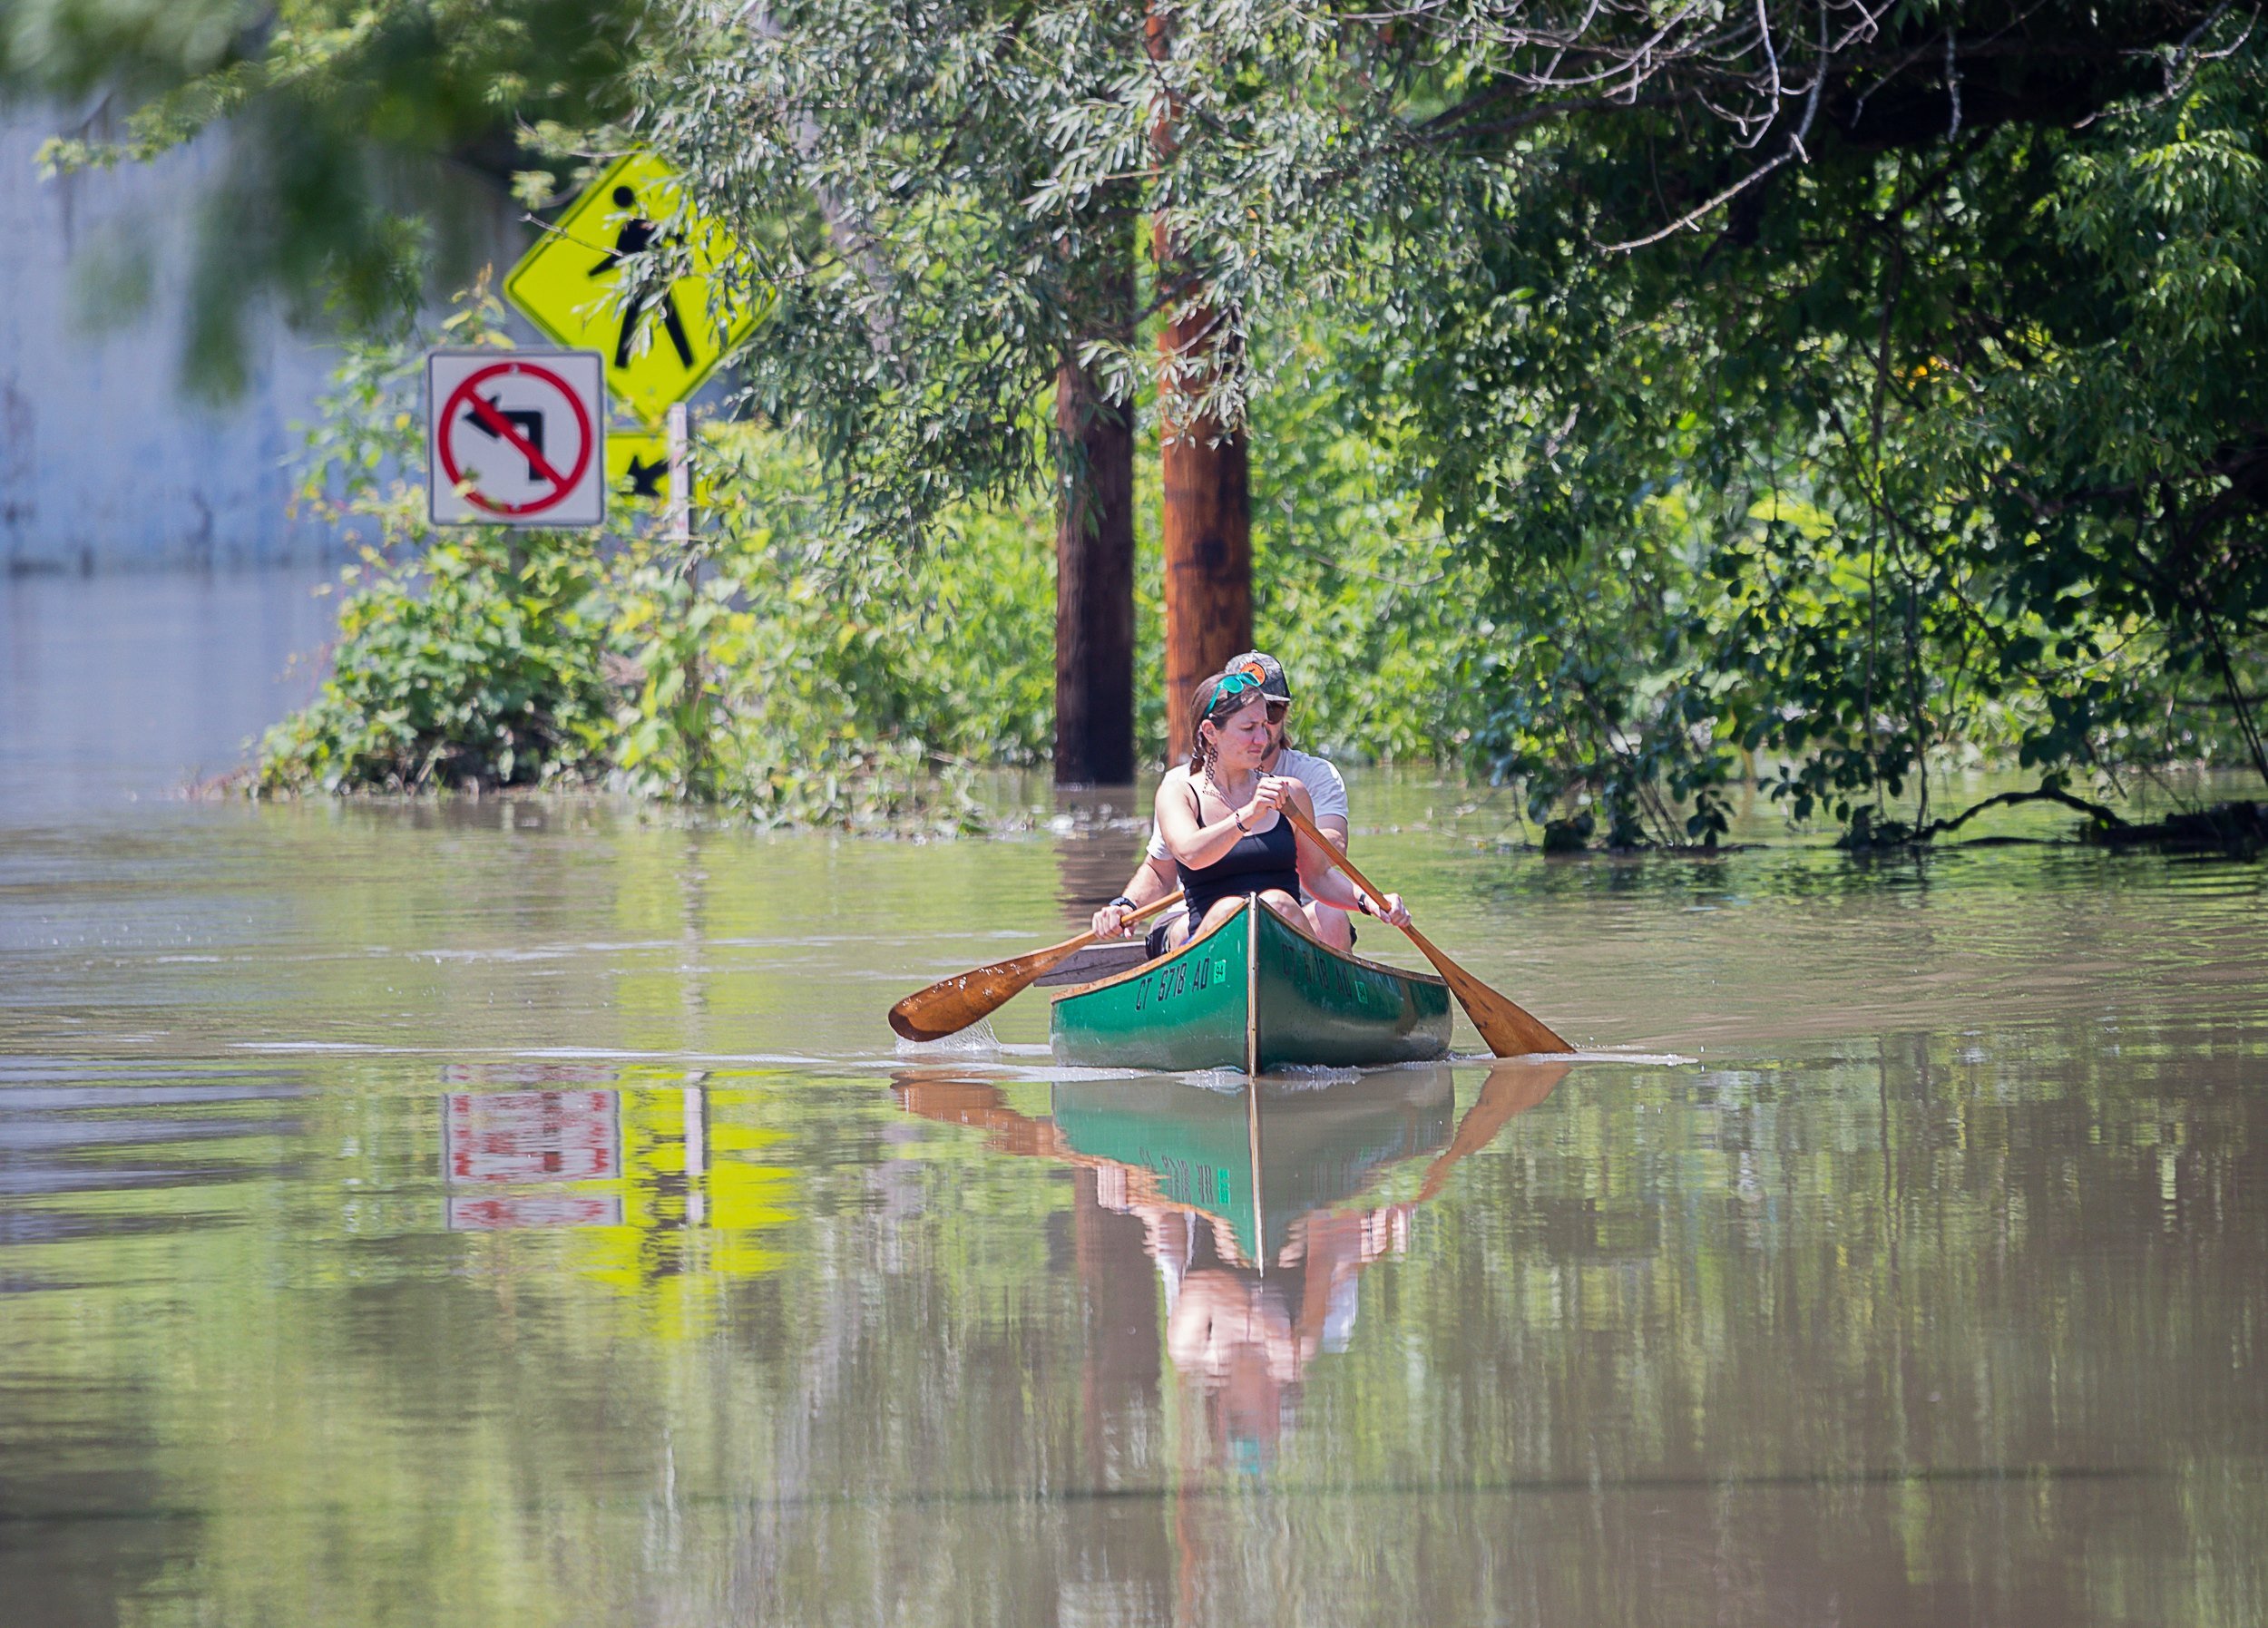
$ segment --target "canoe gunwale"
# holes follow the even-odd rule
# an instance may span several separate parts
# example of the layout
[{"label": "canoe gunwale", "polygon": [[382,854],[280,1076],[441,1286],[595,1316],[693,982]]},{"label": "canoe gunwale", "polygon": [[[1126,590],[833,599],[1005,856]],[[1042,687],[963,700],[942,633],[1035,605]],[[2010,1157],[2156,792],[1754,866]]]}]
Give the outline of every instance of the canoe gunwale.
[{"label": "canoe gunwale", "polygon": [[[1100,980],[1060,989],[1051,996],[1051,1003],[1107,989],[1144,976],[1164,963],[1176,959],[1227,929],[1240,919],[1242,911],[1227,916],[1213,929],[1161,955]],[[1305,929],[1278,916],[1277,921],[1327,955],[1348,964],[1415,982],[1448,988],[1447,981],[1437,974],[1398,967],[1325,945]],[[1263,908],[1255,902],[1252,908]]]}]

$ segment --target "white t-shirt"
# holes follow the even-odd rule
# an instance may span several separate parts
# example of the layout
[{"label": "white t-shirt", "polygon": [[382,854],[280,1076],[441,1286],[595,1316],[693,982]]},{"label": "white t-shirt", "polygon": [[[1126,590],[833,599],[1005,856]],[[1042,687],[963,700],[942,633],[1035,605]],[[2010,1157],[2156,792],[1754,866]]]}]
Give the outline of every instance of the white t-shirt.
[{"label": "white t-shirt", "polygon": [[[1328,818],[1349,820],[1349,803],[1343,778],[1334,765],[1324,758],[1291,748],[1281,750],[1269,774],[1298,779],[1307,788],[1317,821]],[[1171,853],[1154,824],[1147,853],[1152,860],[1169,861]]]}]

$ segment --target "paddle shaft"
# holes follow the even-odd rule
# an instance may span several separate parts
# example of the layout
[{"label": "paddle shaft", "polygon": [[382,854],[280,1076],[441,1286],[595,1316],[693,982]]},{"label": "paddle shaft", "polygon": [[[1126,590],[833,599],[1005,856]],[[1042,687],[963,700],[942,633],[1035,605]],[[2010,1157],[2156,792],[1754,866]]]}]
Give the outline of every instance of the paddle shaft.
[{"label": "paddle shaft", "polygon": [[[887,1014],[892,1029],[908,1040],[931,1041],[964,1028],[990,1014],[1063,960],[1099,940],[1090,930],[1061,942],[997,963],[988,964],[939,981],[898,1001]],[[1178,890],[1125,917],[1125,927],[1157,915],[1180,901],[1183,893]]]},{"label": "paddle shaft", "polygon": [[[1121,924],[1121,934],[1126,928],[1152,918],[1182,901],[1183,891],[1177,889],[1157,901],[1128,913]],[[1032,954],[1054,956],[1050,965],[1079,950],[1101,941],[1097,933],[1090,931]]]},{"label": "paddle shaft", "polygon": [[[1411,924],[1401,928],[1448,983],[1484,1040],[1498,1056],[1514,1056],[1573,1050],[1562,1038],[1527,1011],[1462,969]],[[1322,851],[1373,902],[1383,902],[1384,896],[1306,816],[1286,803],[1277,809],[1301,834]]]}]

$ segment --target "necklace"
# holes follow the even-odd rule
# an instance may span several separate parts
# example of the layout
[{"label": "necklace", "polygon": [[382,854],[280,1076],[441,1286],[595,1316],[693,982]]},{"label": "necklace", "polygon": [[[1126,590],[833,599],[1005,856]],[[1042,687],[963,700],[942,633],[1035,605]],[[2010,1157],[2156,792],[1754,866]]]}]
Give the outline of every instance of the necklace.
[{"label": "necklace", "polygon": [[[1228,794],[1219,779],[1215,775],[1212,764],[1207,762],[1202,771],[1204,779],[1217,800],[1234,814],[1240,805]],[[1259,776],[1256,770],[1253,776],[1256,786]]]}]

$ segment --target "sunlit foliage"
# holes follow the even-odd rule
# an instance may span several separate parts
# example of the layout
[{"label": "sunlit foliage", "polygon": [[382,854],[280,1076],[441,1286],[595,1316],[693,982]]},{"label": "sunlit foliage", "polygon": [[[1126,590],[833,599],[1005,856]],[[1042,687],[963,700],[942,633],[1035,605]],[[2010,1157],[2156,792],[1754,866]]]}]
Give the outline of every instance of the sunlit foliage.
[{"label": "sunlit foliage", "polygon": [[[2248,764],[2268,778],[2257,717],[2268,669],[2268,60],[2247,16],[2198,0],[1771,0],[1753,9],[1420,0],[1390,15],[1316,10],[1286,0],[1137,7],[1125,0],[715,1],[588,12],[579,25],[533,1],[474,9],[439,1],[150,12],[45,1],[10,24],[5,63],[17,83],[111,85],[139,112],[118,151],[151,151],[225,113],[270,160],[423,154],[491,141],[491,172],[572,173],[573,154],[650,142],[685,168],[692,198],[738,233],[739,274],[779,303],[740,358],[745,405],[784,434],[763,479],[826,510],[791,549],[737,542],[699,562],[655,559],[651,590],[726,576],[730,548],[748,560],[797,557],[875,601],[928,603],[895,572],[955,571],[1028,674],[1027,600],[1044,568],[1023,552],[987,552],[972,513],[1008,514],[1067,473],[1048,455],[1044,389],[1068,349],[1146,423],[1201,406],[1254,432],[1262,629],[1307,677],[1315,736],[1381,755],[1461,754],[1615,841],[1708,841],[1723,829],[1723,795],[1740,778],[1770,785],[1792,814],[1828,814],[1855,836],[1929,834],[1928,768],[1982,754],[2034,768],[2051,793],[2179,759]],[[407,288],[426,201],[390,213],[374,187],[285,190],[358,222],[361,239],[273,214],[301,285],[343,287],[361,312]],[[907,724],[931,748],[1018,754],[1027,722],[960,684],[957,722]],[[1138,323],[1099,307],[1097,266],[1133,252],[1137,215],[1178,246],[1166,271],[1144,257]],[[662,784],[698,795],[709,782],[654,720],[689,705],[651,678],[649,763]],[[1219,341],[1160,377],[1150,343],[1157,321],[1211,311]],[[730,627],[689,600],[652,627]],[[728,527],[776,539],[772,520],[721,505]]]}]

